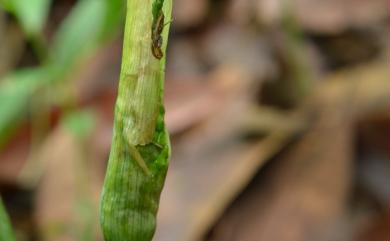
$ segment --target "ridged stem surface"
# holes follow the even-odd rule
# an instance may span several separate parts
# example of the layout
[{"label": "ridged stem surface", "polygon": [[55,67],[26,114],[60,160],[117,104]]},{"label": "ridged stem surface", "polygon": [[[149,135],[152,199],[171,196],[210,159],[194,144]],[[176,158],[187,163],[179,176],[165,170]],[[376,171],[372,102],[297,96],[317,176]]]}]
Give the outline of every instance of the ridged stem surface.
[{"label": "ridged stem surface", "polygon": [[[169,138],[164,121],[163,89],[164,85],[165,57],[159,59],[152,55],[152,27],[161,12],[170,20],[172,0],[128,0],[121,73],[117,100],[115,110],[114,131],[111,150],[101,200],[101,224],[105,241],[148,241],[152,240],[156,227],[156,217],[158,209],[160,196],[164,183],[168,167],[170,152]],[[164,27],[162,34],[163,43],[161,50],[165,54],[169,24]]]}]

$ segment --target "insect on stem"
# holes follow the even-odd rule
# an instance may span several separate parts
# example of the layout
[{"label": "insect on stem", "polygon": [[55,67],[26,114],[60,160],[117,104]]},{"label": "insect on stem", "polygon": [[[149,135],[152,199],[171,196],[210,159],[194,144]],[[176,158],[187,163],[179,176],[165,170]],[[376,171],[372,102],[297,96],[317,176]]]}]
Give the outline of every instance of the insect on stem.
[{"label": "insect on stem", "polygon": [[171,23],[173,20],[168,21],[170,22],[164,23],[165,18],[164,14],[161,9],[159,13],[157,20],[153,22],[152,29],[152,34],[151,36],[152,40],[152,44],[151,48],[153,56],[159,60],[163,57],[163,53],[162,49],[163,39],[161,35],[165,26]]},{"label": "insect on stem", "polygon": [[[152,241],[156,230],[157,216],[161,194],[168,169],[171,151],[168,131],[164,119],[164,101],[165,57],[162,53],[165,49],[168,33],[164,18],[170,19],[172,10],[172,0],[127,0],[127,14],[124,35],[122,65],[115,111],[115,117],[112,144],[100,204],[100,221],[105,241]],[[140,37],[139,33],[143,33],[147,29],[146,41]]]}]

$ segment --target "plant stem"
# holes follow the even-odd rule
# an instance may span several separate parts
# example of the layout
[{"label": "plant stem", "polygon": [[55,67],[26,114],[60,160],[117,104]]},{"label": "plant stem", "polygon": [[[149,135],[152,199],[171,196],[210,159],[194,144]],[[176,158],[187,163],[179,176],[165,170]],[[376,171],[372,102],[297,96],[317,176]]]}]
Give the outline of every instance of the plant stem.
[{"label": "plant stem", "polygon": [[[115,111],[114,136],[101,201],[101,224],[105,241],[148,241],[152,240],[156,227],[156,216],[159,204],[160,195],[163,187],[168,167],[170,152],[169,138],[164,121],[163,91],[165,74],[165,56],[161,60],[152,55],[152,28],[158,13],[164,14],[167,19],[171,19],[172,0],[127,0],[127,12],[121,73],[118,94]],[[162,52],[165,52],[168,34],[169,26],[165,26],[162,32]]]}]

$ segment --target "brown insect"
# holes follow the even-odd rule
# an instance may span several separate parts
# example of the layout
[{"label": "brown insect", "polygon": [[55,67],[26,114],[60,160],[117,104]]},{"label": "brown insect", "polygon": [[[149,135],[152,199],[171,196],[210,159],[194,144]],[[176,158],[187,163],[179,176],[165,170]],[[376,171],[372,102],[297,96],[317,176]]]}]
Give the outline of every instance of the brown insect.
[{"label": "brown insect", "polygon": [[[161,48],[163,43],[163,39],[161,35],[165,25],[164,23],[165,17],[162,11],[161,12],[161,13],[152,27],[152,36],[151,34],[152,41],[152,45],[151,47],[153,56],[158,59],[160,60],[163,56],[163,53]],[[167,25],[169,23],[168,21]]]}]

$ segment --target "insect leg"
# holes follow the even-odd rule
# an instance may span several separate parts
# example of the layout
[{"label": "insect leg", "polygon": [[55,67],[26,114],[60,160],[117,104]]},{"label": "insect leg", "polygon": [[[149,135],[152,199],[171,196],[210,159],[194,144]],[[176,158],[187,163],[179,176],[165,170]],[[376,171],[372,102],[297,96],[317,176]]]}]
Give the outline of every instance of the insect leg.
[{"label": "insect leg", "polygon": [[163,27],[164,27],[169,24],[173,22],[173,17],[171,20],[165,23],[164,23]]},{"label": "insect leg", "polygon": [[135,160],[137,163],[145,173],[146,175],[150,175],[151,174],[149,169],[146,164],[146,163],[139,152],[134,145],[129,144],[128,146],[130,154]]}]

